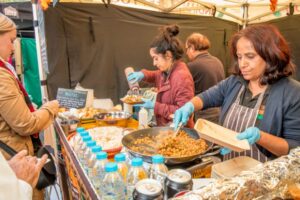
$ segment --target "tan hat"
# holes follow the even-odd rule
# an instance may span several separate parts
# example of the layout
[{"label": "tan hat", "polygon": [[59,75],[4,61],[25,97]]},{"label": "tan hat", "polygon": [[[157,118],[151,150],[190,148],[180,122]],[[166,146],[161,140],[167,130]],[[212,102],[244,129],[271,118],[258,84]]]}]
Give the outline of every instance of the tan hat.
[{"label": "tan hat", "polygon": [[0,14],[0,33],[8,32],[13,30],[16,29],[16,26],[14,22],[9,18],[1,13]]}]

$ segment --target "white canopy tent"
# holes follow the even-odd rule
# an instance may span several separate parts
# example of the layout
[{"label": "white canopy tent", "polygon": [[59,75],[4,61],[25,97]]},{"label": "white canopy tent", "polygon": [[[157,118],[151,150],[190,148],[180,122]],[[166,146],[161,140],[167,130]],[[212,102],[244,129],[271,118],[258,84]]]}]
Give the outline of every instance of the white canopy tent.
[{"label": "white canopy tent", "polygon": [[[211,16],[227,20],[233,21],[242,25],[245,25],[255,23],[259,23],[286,16],[287,15],[300,14],[300,0],[54,0],[53,3],[62,2],[85,3],[108,4],[112,4],[121,6],[137,8],[169,13],[186,14],[194,15]],[[27,2],[30,0],[0,0],[0,3],[17,2]],[[276,2],[274,10],[271,10],[271,2]]]},{"label": "white canopy tent", "polygon": [[131,7],[163,12],[170,13],[185,14],[209,16],[214,16],[223,19],[233,21],[245,26],[245,25],[253,23],[259,23],[292,14],[300,14],[300,0],[280,0],[276,3],[276,7],[274,7],[274,11],[271,10],[271,0],[110,0],[60,0],[60,2],[67,2],[90,3],[98,3],[113,4],[121,6]]}]

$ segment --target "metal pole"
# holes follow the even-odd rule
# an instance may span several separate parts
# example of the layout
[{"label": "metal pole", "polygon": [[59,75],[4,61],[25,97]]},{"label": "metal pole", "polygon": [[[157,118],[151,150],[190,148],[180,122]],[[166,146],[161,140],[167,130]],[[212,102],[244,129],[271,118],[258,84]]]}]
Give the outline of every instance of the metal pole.
[{"label": "metal pole", "polygon": [[[36,1],[35,0],[32,4],[33,15],[34,25],[35,36],[36,46],[37,57],[38,63],[40,82],[42,97],[43,104],[44,103],[48,101],[48,95],[46,81],[46,76],[45,71],[43,65],[41,53],[41,39],[39,27],[39,23],[37,14],[38,10],[38,6]],[[50,145],[54,150],[54,154],[56,157],[58,156],[57,151],[56,135],[54,129],[53,125],[51,125],[46,129],[44,131],[44,136],[43,145]]]},{"label": "metal pole", "polygon": [[46,81],[46,74],[45,74],[42,62],[41,53],[40,35],[39,28],[39,23],[37,15],[38,7],[37,8],[37,3],[35,0],[32,4],[33,18],[34,28],[36,45],[37,59],[38,61],[39,75],[41,87],[42,99],[43,103],[48,100],[48,95]]},{"label": "metal pole", "polygon": [[248,10],[249,4],[247,3],[245,4],[243,4],[243,21],[242,26],[243,24],[243,29],[245,29],[248,23]]}]

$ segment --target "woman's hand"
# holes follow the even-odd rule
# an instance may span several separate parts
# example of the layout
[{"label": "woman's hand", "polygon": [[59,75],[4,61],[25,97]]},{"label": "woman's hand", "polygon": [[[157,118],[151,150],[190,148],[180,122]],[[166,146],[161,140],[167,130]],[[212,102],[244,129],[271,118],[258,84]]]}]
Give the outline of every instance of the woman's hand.
[{"label": "woman's hand", "polygon": [[127,78],[128,81],[133,84],[134,83],[139,82],[144,78],[144,74],[141,72],[133,72],[129,74]]},{"label": "woman's hand", "polygon": [[177,129],[180,122],[184,125],[186,125],[188,121],[190,116],[191,116],[194,111],[194,106],[192,102],[189,102],[187,103],[177,110],[176,110],[173,122],[174,124],[174,130],[176,130]]},{"label": "woman's hand", "polygon": [[[238,134],[236,138],[239,140],[243,140],[246,139],[250,145],[252,145],[258,141],[259,141],[260,137],[261,137],[260,130],[256,127],[250,127],[245,130],[245,131]],[[220,152],[221,155],[225,155],[231,152],[232,150],[229,149],[224,147],[224,148],[221,149]]]},{"label": "woman's hand", "polygon": [[225,147],[224,147],[220,149],[220,154],[224,156],[224,155],[229,154],[232,150]]},{"label": "woman's hand", "polygon": [[237,135],[237,139],[242,140],[246,139],[250,145],[252,145],[257,142],[260,138],[261,137],[260,130],[256,127],[251,127],[247,128],[244,132],[241,132],[241,133]]},{"label": "woman's hand", "polygon": [[133,106],[138,107],[143,107],[149,109],[154,109],[155,102],[151,101],[153,100],[142,98],[142,101],[145,103],[141,104],[137,104]]}]

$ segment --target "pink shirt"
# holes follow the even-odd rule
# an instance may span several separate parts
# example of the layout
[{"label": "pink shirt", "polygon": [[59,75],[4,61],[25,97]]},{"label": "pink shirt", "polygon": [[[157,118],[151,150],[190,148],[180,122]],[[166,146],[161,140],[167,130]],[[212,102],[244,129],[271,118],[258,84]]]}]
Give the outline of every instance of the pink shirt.
[{"label": "pink shirt", "polygon": [[[169,116],[175,113],[175,111],[189,101],[194,97],[194,84],[193,79],[185,63],[181,61],[176,61],[174,64],[172,70],[167,78],[160,70],[151,71],[147,70],[142,70],[145,76],[143,80],[144,81],[152,83],[155,83],[155,87],[159,88],[154,108],[154,112],[156,117],[158,127],[159,126],[165,126],[170,124],[174,120]],[[187,127],[193,128],[194,124],[193,119],[193,114],[188,122]]]}]

